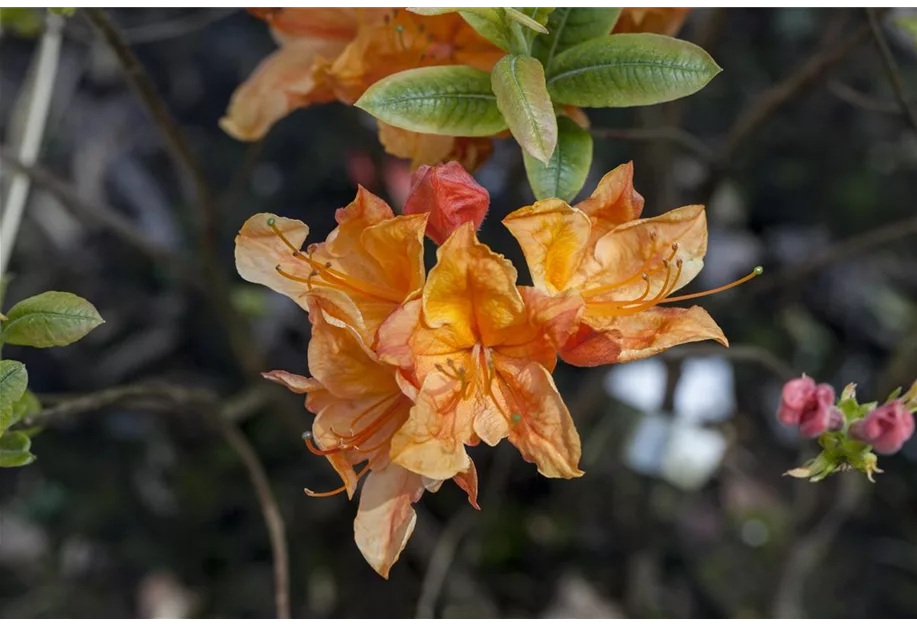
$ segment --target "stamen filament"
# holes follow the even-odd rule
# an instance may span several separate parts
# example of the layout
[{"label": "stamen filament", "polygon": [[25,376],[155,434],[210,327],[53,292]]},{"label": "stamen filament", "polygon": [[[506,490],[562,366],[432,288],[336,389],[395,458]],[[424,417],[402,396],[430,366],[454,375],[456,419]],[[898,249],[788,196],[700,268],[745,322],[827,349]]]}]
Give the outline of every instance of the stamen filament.
[{"label": "stamen filament", "polygon": [[659,302],[666,303],[675,302],[711,295],[717,293],[733,288],[750,280],[763,273],[763,267],[757,265],[752,272],[738,280],[723,286],[701,292],[673,297],[667,298]]}]

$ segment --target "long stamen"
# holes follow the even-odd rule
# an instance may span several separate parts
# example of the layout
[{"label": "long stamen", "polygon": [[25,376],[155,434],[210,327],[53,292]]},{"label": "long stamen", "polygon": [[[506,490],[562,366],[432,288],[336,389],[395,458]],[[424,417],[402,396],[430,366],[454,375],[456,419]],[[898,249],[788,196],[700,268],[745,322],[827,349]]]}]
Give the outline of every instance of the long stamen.
[{"label": "long stamen", "polygon": [[667,298],[661,301],[663,303],[668,303],[681,301],[710,295],[730,289],[746,282],[762,274],[763,270],[763,266],[756,266],[752,272],[736,281],[720,287],[696,293]]},{"label": "long stamen", "polygon": [[624,279],[610,284],[602,285],[587,289],[582,291],[581,294],[584,298],[590,298],[601,294],[627,285],[648,274],[655,274],[659,269],[659,265],[663,266],[672,261],[677,253],[679,246],[677,242],[671,244],[671,249],[667,257],[657,261],[656,248],[656,237],[654,232],[650,234],[653,243],[653,247],[650,253],[639,268],[631,275]]},{"label": "long stamen", "polygon": [[275,267],[276,271],[286,278],[313,286],[315,277],[319,277],[326,282],[320,285],[331,287],[344,288],[376,299],[399,303],[403,300],[402,295],[395,290],[387,289],[383,286],[374,285],[332,269],[331,262],[319,263],[312,259],[313,253],[305,254],[290,242],[276,224],[275,219],[269,218],[268,224],[275,234],[291,252],[296,258],[308,264],[313,269],[308,278],[299,277],[282,270],[279,265]]},{"label": "long stamen", "polygon": [[666,268],[666,276],[662,285],[654,297],[648,301],[644,300],[636,301],[607,301],[599,303],[590,304],[591,307],[604,313],[618,316],[633,315],[646,310],[662,302],[678,283],[683,264],[679,258],[676,262],[676,272],[673,278],[671,268],[672,264],[665,260],[663,262]]}]

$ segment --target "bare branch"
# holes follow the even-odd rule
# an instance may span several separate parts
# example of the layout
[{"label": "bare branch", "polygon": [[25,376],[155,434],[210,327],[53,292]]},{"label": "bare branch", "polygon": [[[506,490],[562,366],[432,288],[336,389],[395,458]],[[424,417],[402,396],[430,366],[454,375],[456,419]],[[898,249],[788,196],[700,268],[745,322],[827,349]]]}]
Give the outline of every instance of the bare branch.
[{"label": "bare branch", "polygon": [[660,128],[634,129],[591,129],[591,133],[595,138],[612,139],[640,142],[645,141],[663,141],[670,142],[679,146],[686,151],[696,156],[705,162],[713,161],[713,152],[700,138],[680,128],[674,127],[658,127]]},{"label": "bare branch", "polygon": [[913,129],[917,133],[917,114],[908,103],[900,73],[889,46],[879,24],[876,10],[871,8],[865,8],[871,32],[882,59],[885,69],[897,100]]},{"label": "bare branch", "polygon": [[268,532],[272,552],[275,587],[275,607],[278,618],[290,618],[288,553],[284,523],[264,468],[256,452],[241,430],[235,424],[242,414],[254,411],[263,404],[264,397],[257,388],[221,405],[218,396],[210,390],[165,384],[135,384],[106,390],[66,401],[54,407],[26,417],[15,425],[15,429],[52,426],[67,421],[75,416],[134,401],[143,400],[165,403],[169,407],[199,407],[228,444],[238,454],[246,469],[258,499]]},{"label": "bare branch", "polygon": [[855,107],[869,111],[888,114],[902,114],[901,108],[898,103],[878,99],[863,93],[845,84],[838,81],[829,81],[828,88],[834,95]]}]

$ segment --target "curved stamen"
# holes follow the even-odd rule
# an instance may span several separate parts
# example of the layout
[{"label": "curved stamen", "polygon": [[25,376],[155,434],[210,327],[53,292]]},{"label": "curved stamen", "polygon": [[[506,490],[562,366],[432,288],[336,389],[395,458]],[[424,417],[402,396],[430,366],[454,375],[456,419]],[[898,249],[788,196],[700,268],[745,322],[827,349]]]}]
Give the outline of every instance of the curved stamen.
[{"label": "curved stamen", "polygon": [[650,253],[639,268],[631,275],[624,279],[610,284],[602,285],[591,288],[581,291],[581,295],[587,299],[627,285],[648,274],[650,275],[654,274],[660,270],[660,265],[664,267],[668,263],[672,261],[677,253],[679,248],[679,243],[675,242],[670,245],[671,251],[667,257],[657,261],[656,244],[656,240],[655,233],[650,233],[653,243],[653,247]]},{"label": "curved stamen", "polygon": [[762,274],[763,270],[763,266],[756,266],[751,273],[729,284],[716,288],[696,293],[666,298],[660,302],[665,303],[676,302],[710,295],[730,289],[746,282]]}]

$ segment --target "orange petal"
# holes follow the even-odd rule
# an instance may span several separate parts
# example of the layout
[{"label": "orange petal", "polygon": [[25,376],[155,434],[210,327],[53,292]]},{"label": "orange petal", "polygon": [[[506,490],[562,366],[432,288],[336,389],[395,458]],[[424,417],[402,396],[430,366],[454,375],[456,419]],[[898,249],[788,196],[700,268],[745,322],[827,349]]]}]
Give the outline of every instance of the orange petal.
[{"label": "orange petal", "polygon": [[577,204],[576,208],[588,215],[599,230],[606,232],[615,226],[639,218],[644,205],[644,199],[633,187],[633,162],[628,162],[605,174],[590,197]]},{"label": "orange petal", "polygon": [[459,400],[461,393],[459,383],[433,371],[425,380],[407,421],[392,438],[390,452],[392,462],[426,477],[445,480],[468,470],[470,459],[465,450],[465,443],[470,442],[473,435],[470,403]]},{"label": "orange petal", "polygon": [[423,494],[424,488],[419,476],[394,464],[390,464],[383,469],[371,471],[362,488],[358,513],[354,522],[354,532],[356,544],[370,566],[384,578],[388,578],[389,572],[412,534],[417,518],[412,506]]},{"label": "orange petal", "polygon": [[468,501],[475,509],[480,510],[477,500],[478,494],[478,477],[475,465],[472,460],[467,471],[457,474],[453,479],[458,486],[468,495]]},{"label": "orange petal", "polygon": [[613,363],[617,362],[622,349],[620,333],[616,330],[603,331],[594,329],[587,324],[579,324],[578,328],[569,338],[559,351],[559,356],[566,362],[572,365],[583,367],[590,367]]},{"label": "orange petal", "polygon": [[516,285],[517,273],[511,262],[478,241],[473,224],[466,222],[455,231],[437,251],[438,262],[430,272],[423,293],[423,310],[426,324],[434,328],[450,326],[457,345],[471,346],[480,342],[486,347],[502,343],[508,328],[524,320],[524,306]]},{"label": "orange petal", "polygon": [[330,94],[315,93],[317,85],[313,70],[313,65],[319,52],[326,54],[335,54],[340,44],[324,44],[317,46],[315,42],[308,40],[294,40],[267,57],[255,70],[246,82],[239,86],[231,97],[226,114],[219,122],[221,128],[234,138],[243,141],[254,141],[262,138],[275,123],[296,108],[312,102],[329,100]]},{"label": "orange petal", "polygon": [[687,8],[646,8],[624,8],[618,21],[613,29],[613,33],[654,33],[673,36],[679,31],[691,9]]},{"label": "orange petal", "polygon": [[378,126],[379,140],[388,154],[401,158],[411,159],[412,163],[411,168],[415,169],[422,165],[431,165],[444,160],[451,154],[455,146],[455,138],[451,136],[417,133],[389,125],[379,121]]},{"label": "orange petal", "polygon": [[247,281],[263,285],[292,299],[305,309],[305,298],[309,288],[303,283],[293,281],[280,275],[276,269],[278,265],[287,267],[296,262],[291,251],[277,235],[269,224],[270,219],[278,229],[290,242],[294,247],[301,247],[309,232],[308,226],[299,220],[288,219],[268,213],[260,213],[254,215],[245,222],[235,239],[235,263],[240,276]]},{"label": "orange petal", "polygon": [[697,305],[689,308],[671,307],[654,307],[635,315],[616,317],[603,317],[590,314],[584,318],[584,323],[599,331],[607,332],[617,336],[620,347],[620,352],[614,362],[625,362],[646,358],[680,344],[712,339],[728,347],[728,342],[720,328],[705,310]]},{"label": "orange petal", "polygon": [[[703,258],[707,249],[707,228],[704,207],[698,204],[675,209],[657,217],[629,222],[615,228],[596,242],[594,257],[602,271],[592,273],[589,279],[585,281],[583,287],[620,284],[630,277],[634,279],[591,300],[597,301],[608,299],[620,301],[639,298],[646,288],[646,283],[639,278],[641,271],[645,269],[650,281],[649,295],[657,295],[666,283],[667,275],[661,260],[671,258],[674,273],[676,260],[681,260],[682,265],[678,280],[674,287],[668,286],[667,292],[675,292],[692,280],[703,268]],[[652,260],[652,267],[646,267],[647,260]],[[677,245],[677,250],[672,249],[673,244]]]},{"label": "orange petal", "polygon": [[540,474],[552,478],[573,478],[584,474],[578,468],[581,452],[580,439],[568,410],[555,386],[551,375],[541,365],[533,363],[521,370],[504,372],[504,376],[511,387],[512,397],[515,402],[513,420],[508,439],[521,453],[526,460],[535,463]]},{"label": "orange petal", "polygon": [[308,348],[309,367],[312,374],[331,394],[343,399],[396,394],[400,393],[392,368],[379,362],[363,342],[360,336],[353,328],[325,315],[318,299],[312,296],[309,300],[313,329]]},{"label": "orange petal", "polygon": [[283,370],[275,370],[262,373],[262,377],[267,380],[281,384],[291,391],[298,394],[305,394],[323,389],[323,387],[316,379],[299,375]]},{"label": "orange petal", "polygon": [[574,275],[582,260],[590,234],[591,224],[588,216],[558,199],[547,199],[515,211],[504,218],[503,223],[512,233],[521,246],[535,286],[551,294],[568,289]]}]

